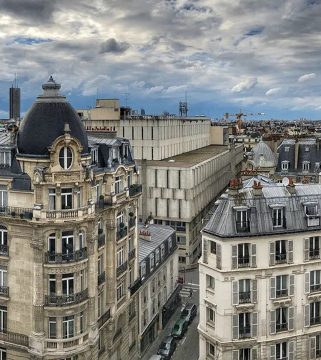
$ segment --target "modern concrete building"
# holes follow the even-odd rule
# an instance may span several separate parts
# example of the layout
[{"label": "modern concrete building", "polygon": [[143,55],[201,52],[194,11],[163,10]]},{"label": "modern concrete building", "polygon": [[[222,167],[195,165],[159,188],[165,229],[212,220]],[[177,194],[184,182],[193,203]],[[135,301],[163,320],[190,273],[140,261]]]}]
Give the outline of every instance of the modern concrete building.
[{"label": "modern concrete building", "polygon": [[141,358],[158,335],[160,330],[164,327],[179,304],[179,291],[181,287],[177,282],[178,278],[178,257],[175,230],[168,226],[151,224],[144,226],[140,224],[138,233],[139,245],[139,260],[141,285],[139,291],[139,326],[140,354]]},{"label": "modern concrete building", "polygon": [[[95,108],[89,117],[84,112],[83,119],[89,132],[101,132],[114,126],[117,130],[118,135],[129,139],[140,171],[140,181],[143,187],[142,197],[139,203],[139,218],[144,221],[151,216],[155,219],[155,223],[173,226],[177,233],[177,241],[179,249],[179,262],[181,268],[190,267],[196,264],[201,252],[201,236],[202,220],[211,207],[216,198],[226,187],[230,178],[236,175],[241,169],[241,163],[243,159],[243,145],[215,145],[210,142],[215,139],[220,144],[227,142],[227,128],[223,128],[212,126],[210,119],[203,116],[186,117],[168,116],[121,116],[117,126],[114,121],[100,120],[100,117],[92,118],[95,111],[101,111],[101,108]],[[111,112],[107,107],[106,112]]]},{"label": "modern concrete building", "polygon": [[138,346],[137,342],[138,326],[137,312],[138,266],[136,226],[137,204],[141,189],[137,183],[137,173],[129,142],[115,137],[115,133],[110,133],[108,138],[88,137],[76,112],[59,92],[60,86],[51,78],[43,86],[44,93],[39,96],[23,120],[20,129],[12,125],[10,135],[1,137],[0,160],[0,358],[5,359],[60,359],[68,360],[107,359],[134,359],[138,357]]},{"label": "modern concrete building", "polygon": [[214,213],[202,232],[203,252],[200,262],[200,321],[199,325],[200,345],[200,359],[231,360],[285,360],[319,359],[321,355],[321,301],[320,239],[321,231],[320,217],[321,197],[321,184],[295,185],[291,182],[286,187],[281,184],[266,183],[264,187],[258,182],[249,182],[243,189],[236,179],[231,181],[229,190],[217,203]]}]

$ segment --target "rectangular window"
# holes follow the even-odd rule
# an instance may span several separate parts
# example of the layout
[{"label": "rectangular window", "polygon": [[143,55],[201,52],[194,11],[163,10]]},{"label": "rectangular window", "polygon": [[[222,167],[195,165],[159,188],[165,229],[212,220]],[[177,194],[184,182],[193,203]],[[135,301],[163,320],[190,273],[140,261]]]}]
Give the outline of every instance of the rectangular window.
[{"label": "rectangular window", "polygon": [[98,255],[98,275],[102,274],[104,271],[103,256],[104,255],[100,255],[99,257]]},{"label": "rectangular window", "polygon": [[62,277],[62,294],[68,296],[73,295],[74,293],[74,274],[70,273],[71,274],[63,274]]},{"label": "rectangular window", "polygon": [[276,343],[276,360],[286,360],[288,355],[287,346],[287,342]]},{"label": "rectangular window", "polygon": [[250,265],[250,244],[246,243],[242,244],[238,244],[238,267],[249,267]]},{"label": "rectangular window", "polygon": [[74,315],[70,316],[63,317],[62,328],[63,338],[70,338],[75,336],[75,326]]},{"label": "rectangular window", "polygon": [[56,295],[56,275],[54,274],[50,274],[49,277],[49,295]]},{"label": "rectangular window", "polygon": [[241,279],[243,280],[239,280],[239,303],[242,304],[247,303],[251,303],[251,280],[249,279]]},{"label": "rectangular window", "polygon": [[8,205],[8,196],[7,187],[2,185],[0,187],[0,207],[7,207]]},{"label": "rectangular window", "polygon": [[71,209],[73,208],[72,189],[70,188],[64,188],[66,189],[61,189],[61,208],[64,209]]},{"label": "rectangular window", "polygon": [[150,262],[150,271],[152,271],[154,269],[155,261],[154,253],[152,253],[149,258]]},{"label": "rectangular window", "polygon": [[0,266],[0,287],[7,287],[7,268]]},{"label": "rectangular window", "polygon": [[289,162],[287,161],[282,161],[281,165],[281,169],[284,171],[287,171],[289,167]]},{"label": "rectangular window", "polygon": [[207,289],[214,290],[215,288],[215,281],[214,277],[210,276],[211,275],[206,274],[206,285]]},{"label": "rectangular window", "polygon": [[55,317],[49,317],[49,331],[48,329],[49,334],[49,338],[52,339],[56,339],[57,335],[57,322]]},{"label": "rectangular window", "polygon": [[286,248],[287,242],[286,240],[277,240],[279,241],[275,241],[275,262],[278,264],[282,263],[286,263],[287,259],[287,252]]},{"label": "rectangular window", "polygon": [[314,325],[319,324],[321,323],[321,316],[320,318],[321,313],[320,308],[321,310],[321,302],[319,301],[315,302],[310,303],[310,325]]},{"label": "rectangular window", "polygon": [[121,282],[117,287],[117,301],[121,300],[125,294],[124,291],[124,282]]},{"label": "rectangular window", "polygon": [[251,360],[251,349],[249,348],[244,348],[239,350],[239,356],[238,360]]},{"label": "rectangular window", "polygon": [[310,291],[312,292],[316,292],[321,290],[321,271],[319,270],[315,270],[310,272]]},{"label": "rectangular window", "polygon": [[283,297],[288,296],[288,275],[278,275],[280,276],[276,276],[276,297]]},{"label": "rectangular window", "polygon": [[7,360],[7,353],[6,349],[2,348],[0,348],[0,360]]},{"label": "rectangular window", "polygon": [[210,241],[210,250],[212,254],[216,254],[216,242],[214,241]]},{"label": "rectangular window", "polygon": [[250,227],[248,214],[248,210],[237,210],[236,213],[236,228],[237,232],[248,232],[250,231]]},{"label": "rectangular window", "polygon": [[49,210],[55,210],[56,208],[56,190],[54,189],[49,189],[49,195],[48,206]]},{"label": "rectangular window", "polygon": [[63,231],[61,240],[62,242],[62,259],[66,261],[71,260],[74,258],[74,237],[72,232],[64,232]]},{"label": "rectangular window", "polygon": [[7,330],[7,307],[3,306],[0,306],[0,332],[6,332]]},{"label": "rectangular window", "polygon": [[208,342],[206,343],[207,347],[207,354],[209,357],[213,357],[214,359],[215,355],[215,346],[212,344]]},{"label": "rectangular window", "polygon": [[305,171],[309,171],[310,169],[310,162],[306,161],[305,160],[302,164],[302,170]]},{"label": "rectangular window", "polygon": [[309,237],[309,259],[311,260],[320,258],[320,238],[319,236]]},{"label": "rectangular window", "polygon": [[158,247],[155,251],[156,267],[159,263],[160,261],[160,251]]},{"label": "rectangular window", "polygon": [[214,326],[215,322],[215,313],[213,309],[209,307],[208,306],[206,310],[207,318],[207,322],[213,324]]},{"label": "rectangular window", "polygon": [[276,332],[285,331],[283,330],[288,330],[288,308],[284,307],[280,308],[277,308],[276,311]]},{"label": "rectangular window", "polygon": [[239,338],[246,338],[251,337],[251,313],[247,313],[240,313],[239,316]]},{"label": "rectangular window", "polygon": [[117,267],[118,267],[124,263],[125,261],[125,253],[124,246],[121,246],[117,251]]},{"label": "rectangular window", "polygon": [[123,176],[116,176],[115,181],[115,193],[118,194],[122,192],[123,190]]},{"label": "rectangular window", "polygon": [[273,223],[273,227],[275,228],[279,227],[283,227],[283,208],[274,208],[273,211],[272,217]]}]

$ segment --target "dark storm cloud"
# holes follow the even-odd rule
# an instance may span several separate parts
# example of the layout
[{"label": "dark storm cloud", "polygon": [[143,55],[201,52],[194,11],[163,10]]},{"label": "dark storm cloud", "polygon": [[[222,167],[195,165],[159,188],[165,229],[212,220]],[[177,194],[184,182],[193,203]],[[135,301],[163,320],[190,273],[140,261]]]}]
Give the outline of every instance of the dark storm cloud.
[{"label": "dark storm cloud", "polygon": [[26,20],[31,20],[37,22],[46,22],[51,21],[53,13],[55,9],[56,0],[4,0],[0,0],[0,8],[2,13],[8,13],[16,17],[22,18]]},{"label": "dark storm cloud", "polygon": [[125,52],[130,46],[130,44],[126,42],[119,42],[114,39],[115,38],[110,38],[101,44],[100,49],[100,53],[109,53],[120,54]]}]

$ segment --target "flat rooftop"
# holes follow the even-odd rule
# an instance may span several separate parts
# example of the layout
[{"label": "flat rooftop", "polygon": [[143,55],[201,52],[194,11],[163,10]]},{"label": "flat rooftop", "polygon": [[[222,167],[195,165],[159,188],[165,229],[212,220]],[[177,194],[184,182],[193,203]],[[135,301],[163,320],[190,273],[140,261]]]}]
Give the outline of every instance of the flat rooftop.
[{"label": "flat rooftop", "polygon": [[[205,147],[181,154],[161,160],[148,160],[147,163],[149,166],[172,167],[187,167],[185,168],[191,167],[209,159],[218,155],[228,150],[228,147],[224,145],[210,145]],[[141,165],[141,160],[135,161]]]}]

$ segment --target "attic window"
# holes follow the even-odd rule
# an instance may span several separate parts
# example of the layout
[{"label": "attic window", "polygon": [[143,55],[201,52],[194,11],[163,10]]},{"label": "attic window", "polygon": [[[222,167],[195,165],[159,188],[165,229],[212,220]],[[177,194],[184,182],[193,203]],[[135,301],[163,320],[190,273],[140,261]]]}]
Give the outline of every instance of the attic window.
[{"label": "attic window", "polygon": [[2,167],[9,166],[11,161],[11,156],[10,152],[6,151],[1,151],[0,154],[0,167]]},{"label": "attic window", "polygon": [[282,161],[281,164],[281,169],[287,171],[289,167],[289,161]]},{"label": "attic window", "polygon": [[69,169],[71,167],[72,161],[72,152],[70,148],[65,146],[66,147],[61,148],[60,152],[59,153],[59,162],[61,167],[65,170]]},{"label": "attic window", "polygon": [[98,160],[98,148],[92,148],[91,151],[92,164],[97,164]]},{"label": "attic window", "polygon": [[284,150],[286,151],[284,152],[289,152],[290,147],[289,146],[285,146]]},{"label": "attic window", "polygon": [[305,148],[306,153],[307,152],[309,152],[309,147],[307,145]]},{"label": "attic window", "polygon": [[318,216],[318,207],[316,203],[306,203],[308,204],[304,204],[305,208],[305,212],[306,216]]}]

